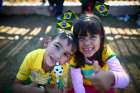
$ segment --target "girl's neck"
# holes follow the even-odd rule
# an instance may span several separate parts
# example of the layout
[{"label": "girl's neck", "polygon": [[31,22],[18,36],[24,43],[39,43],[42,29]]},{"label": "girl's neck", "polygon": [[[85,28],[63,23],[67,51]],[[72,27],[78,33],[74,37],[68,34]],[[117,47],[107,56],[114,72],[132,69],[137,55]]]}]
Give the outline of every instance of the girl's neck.
[{"label": "girl's neck", "polygon": [[95,62],[92,60],[88,60],[90,59],[86,58],[85,59],[86,62],[84,63],[91,64],[91,65]]}]

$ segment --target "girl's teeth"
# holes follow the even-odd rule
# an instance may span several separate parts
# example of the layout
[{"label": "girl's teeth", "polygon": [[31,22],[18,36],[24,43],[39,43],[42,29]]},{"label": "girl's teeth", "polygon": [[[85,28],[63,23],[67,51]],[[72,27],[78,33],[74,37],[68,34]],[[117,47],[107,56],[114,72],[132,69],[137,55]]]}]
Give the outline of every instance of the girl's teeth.
[{"label": "girl's teeth", "polygon": [[91,51],[93,49],[91,48],[88,48],[83,50],[87,51]]}]

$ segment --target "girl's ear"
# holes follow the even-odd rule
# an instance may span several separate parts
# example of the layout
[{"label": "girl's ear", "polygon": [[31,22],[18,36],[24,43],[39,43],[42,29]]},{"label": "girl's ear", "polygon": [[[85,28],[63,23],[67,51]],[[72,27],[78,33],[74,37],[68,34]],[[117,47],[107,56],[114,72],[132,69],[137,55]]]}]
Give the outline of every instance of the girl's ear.
[{"label": "girl's ear", "polygon": [[43,48],[47,48],[48,44],[48,43],[52,41],[52,37],[51,36],[47,36],[43,38],[43,43],[42,41],[43,45]]}]

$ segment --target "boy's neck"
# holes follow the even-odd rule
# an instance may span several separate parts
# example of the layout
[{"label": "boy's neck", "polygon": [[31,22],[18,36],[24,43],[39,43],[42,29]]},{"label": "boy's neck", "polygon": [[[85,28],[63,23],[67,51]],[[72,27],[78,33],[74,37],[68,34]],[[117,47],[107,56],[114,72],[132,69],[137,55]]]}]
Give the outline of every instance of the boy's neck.
[{"label": "boy's neck", "polygon": [[42,61],[42,67],[45,72],[45,73],[50,72],[52,71],[53,67],[50,67],[46,64],[45,59],[45,55],[46,55],[45,53],[43,60],[42,59],[43,63]]}]

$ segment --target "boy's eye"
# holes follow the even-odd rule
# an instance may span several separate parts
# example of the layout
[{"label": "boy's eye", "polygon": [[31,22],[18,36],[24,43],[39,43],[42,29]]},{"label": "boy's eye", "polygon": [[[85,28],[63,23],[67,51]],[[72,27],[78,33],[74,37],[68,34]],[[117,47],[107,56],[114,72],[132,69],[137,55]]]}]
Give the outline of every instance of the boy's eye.
[{"label": "boy's eye", "polygon": [[56,44],[54,46],[58,49],[60,49],[60,46]]}]

